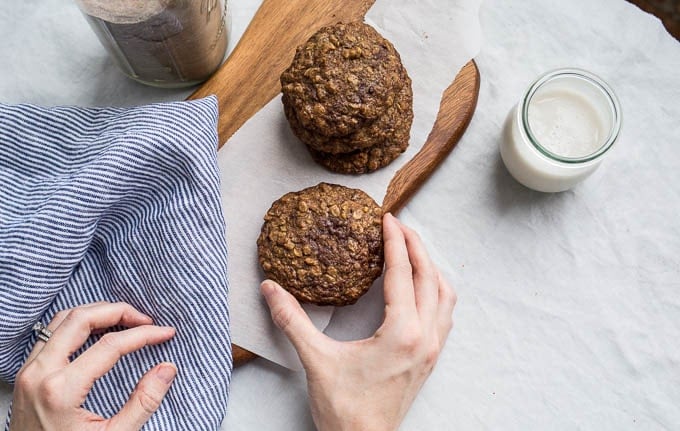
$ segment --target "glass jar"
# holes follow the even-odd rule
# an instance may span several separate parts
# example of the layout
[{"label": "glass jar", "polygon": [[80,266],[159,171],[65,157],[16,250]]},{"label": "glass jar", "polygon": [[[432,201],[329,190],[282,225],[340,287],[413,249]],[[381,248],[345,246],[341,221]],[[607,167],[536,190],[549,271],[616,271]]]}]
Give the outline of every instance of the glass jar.
[{"label": "glass jar", "polygon": [[545,192],[560,192],[571,188],[594,172],[618,137],[622,121],[620,104],[612,89],[602,80],[589,72],[577,69],[559,69],[542,75],[527,89],[519,103],[511,110],[506,123],[505,135],[500,144],[501,156],[507,169],[516,180],[534,190]]},{"label": "glass jar", "polygon": [[75,0],[102,44],[122,71],[130,77],[144,84],[160,87],[181,87],[194,85],[207,79],[221,64],[224,59],[228,43],[229,19],[227,0]]}]

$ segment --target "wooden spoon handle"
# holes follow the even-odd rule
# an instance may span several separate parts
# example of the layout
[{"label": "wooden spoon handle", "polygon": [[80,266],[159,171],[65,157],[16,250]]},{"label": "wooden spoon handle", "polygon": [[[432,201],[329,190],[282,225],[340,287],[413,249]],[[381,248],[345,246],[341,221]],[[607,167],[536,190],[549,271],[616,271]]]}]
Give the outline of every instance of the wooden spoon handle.
[{"label": "wooden spoon handle", "polygon": [[432,129],[425,143],[418,153],[401,168],[392,179],[389,185],[382,205],[385,212],[397,213],[409,200],[453,149],[464,133],[471,119],[477,104],[480,82],[480,75],[474,60],[470,60],[460,71],[453,82],[443,93],[438,114]]},{"label": "wooden spoon handle", "polygon": [[218,127],[219,143],[220,147],[250,118],[280,92],[279,76],[292,61],[296,47],[302,44],[321,27],[341,22],[348,22],[362,19],[375,0],[264,0],[239,42],[227,60],[216,73],[188,98],[191,99],[201,98],[214,94],[218,95],[220,117]]}]

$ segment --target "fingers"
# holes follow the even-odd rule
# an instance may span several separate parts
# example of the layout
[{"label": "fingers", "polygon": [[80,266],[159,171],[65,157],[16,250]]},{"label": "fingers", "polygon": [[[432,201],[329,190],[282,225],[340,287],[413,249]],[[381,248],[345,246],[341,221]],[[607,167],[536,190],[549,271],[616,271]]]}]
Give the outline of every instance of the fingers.
[{"label": "fingers", "polygon": [[169,389],[177,373],[176,367],[170,363],[163,363],[158,365],[145,374],[140,381],[128,400],[119,413],[110,419],[108,429],[135,430],[142,428],[152,415],[160,406],[162,401]]},{"label": "fingers", "polygon": [[436,319],[436,315],[438,299],[438,289],[439,283],[438,272],[427,251],[422,241],[416,232],[399,222],[399,224],[404,236],[409,259],[412,267],[414,290],[416,305],[420,318],[430,323]]},{"label": "fingers", "polygon": [[405,239],[401,228],[397,220],[391,214],[387,213],[383,218],[383,231],[385,260],[384,293],[387,312],[391,308],[395,308],[399,314],[404,312],[409,313],[415,311],[415,304],[414,289],[412,279],[413,274]]},{"label": "fingers", "polygon": [[[391,297],[399,304],[415,304],[418,318],[424,331],[437,338],[441,347],[444,343],[452,327],[452,313],[457,299],[454,290],[441,274],[431,259],[422,241],[416,232],[407,227],[390,215],[386,215],[384,219],[384,226],[386,270],[384,285],[386,302],[388,305]],[[390,268],[400,268],[407,267],[404,263],[405,255],[410,268],[410,272],[401,270],[390,271]],[[401,313],[396,313],[398,321],[409,322],[408,316]],[[405,294],[408,284],[412,293],[412,299]],[[412,321],[406,326],[413,326]]]},{"label": "fingers", "polygon": [[[48,329],[54,333],[61,323],[65,320],[68,315],[73,309],[66,309],[60,311],[56,313],[50,322],[47,326],[47,330]],[[33,349],[26,360],[26,364],[29,364],[42,350],[45,346],[45,342],[39,339],[38,339]],[[105,301],[91,303],[79,306],[79,308],[87,308],[102,304],[109,303]]]},{"label": "fingers", "polygon": [[453,325],[453,320],[452,313],[457,301],[457,296],[453,288],[439,271],[438,273],[438,296],[437,319],[437,331],[439,338],[440,346],[444,346],[449,333]]},{"label": "fingers", "polygon": [[[95,381],[111,369],[122,356],[140,349],[145,346],[159,344],[172,338],[175,334],[174,328],[148,325],[145,325],[117,332],[110,332],[104,335],[92,346],[72,362],[66,369],[68,380],[76,384],[78,388],[89,392]],[[78,402],[83,403],[84,399]]]},{"label": "fingers", "polygon": [[271,316],[274,322],[284,333],[291,342],[297,351],[303,364],[306,363],[312,348],[319,348],[325,340],[325,336],[315,327],[296,299],[288,292],[276,283],[270,280],[265,280],[261,285],[261,291],[270,309]]},{"label": "fingers", "polygon": [[[17,384],[15,388],[15,402],[25,404],[17,408],[20,417],[22,411],[37,419],[37,411],[48,412],[54,420],[70,429],[80,428],[67,425],[71,416],[77,416],[79,421],[88,420],[103,422],[102,418],[83,409],[82,404],[96,380],[110,370],[122,356],[150,344],[157,344],[172,338],[175,332],[173,328],[153,326],[150,318],[127,304],[96,303],[58,312],[47,327],[53,332],[46,343],[37,343],[28,360],[17,375]],[[173,364],[161,364],[145,375],[140,382],[121,412],[112,419],[106,429],[140,429],[157,409],[168,390],[177,372]],[[106,334],[96,343],[72,362],[68,360],[76,350],[82,346],[93,330],[107,328],[116,325],[127,326],[131,329]],[[38,410],[30,413],[25,403],[37,403]]]},{"label": "fingers", "polygon": [[125,303],[104,303],[86,307],[79,307],[72,310],[67,314],[61,323],[55,330],[49,342],[45,344],[42,353],[51,357],[57,366],[68,363],[68,358],[79,348],[84,344],[93,329],[106,328],[117,325],[132,327],[151,324],[152,321],[150,317],[138,311],[130,305]]}]

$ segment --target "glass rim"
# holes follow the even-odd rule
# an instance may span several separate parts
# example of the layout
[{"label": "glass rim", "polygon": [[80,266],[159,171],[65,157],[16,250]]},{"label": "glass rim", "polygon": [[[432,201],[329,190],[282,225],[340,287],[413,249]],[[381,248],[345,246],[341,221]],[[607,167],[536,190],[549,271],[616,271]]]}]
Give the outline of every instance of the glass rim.
[{"label": "glass rim", "polygon": [[[523,128],[529,140],[538,151],[545,156],[555,161],[572,164],[584,163],[597,159],[609,150],[616,140],[620,132],[622,120],[621,109],[619,101],[616,95],[609,85],[604,82],[601,78],[587,71],[576,68],[560,68],[548,72],[540,76],[526,91],[522,99],[522,106],[520,111]],[[612,124],[610,128],[609,134],[604,144],[592,153],[579,157],[569,157],[560,155],[553,152],[541,145],[539,141],[535,136],[529,124],[529,115],[528,110],[530,102],[537,91],[545,84],[554,79],[566,76],[571,76],[583,79],[600,90],[604,94],[608,101],[612,116]]]}]

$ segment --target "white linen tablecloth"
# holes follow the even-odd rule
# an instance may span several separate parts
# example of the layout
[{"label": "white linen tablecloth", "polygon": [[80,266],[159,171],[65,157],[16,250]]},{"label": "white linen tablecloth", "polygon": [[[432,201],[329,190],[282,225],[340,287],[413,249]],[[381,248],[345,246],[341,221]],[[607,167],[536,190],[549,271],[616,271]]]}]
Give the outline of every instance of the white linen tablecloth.
[{"label": "white linen tablecloth", "polygon": [[[401,218],[419,231],[456,286],[460,300],[455,312],[456,326],[434,371],[405,420],[404,430],[552,429],[561,430],[680,429],[680,170],[679,123],[680,115],[680,44],[667,34],[659,21],[622,0],[587,1],[528,0],[520,2],[486,0],[481,11],[483,46],[476,60],[483,78],[476,115],[459,145],[403,212]],[[533,192],[516,183],[506,171],[497,152],[505,116],[527,85],[540,73],[561,66],[581,67],[602,76],[620,97],[625,120],[620,139],[597,172],[574,190],[552,195]],[[124,105],[183,99],[190,91],[151,89],[126,80],[114,67],[72,2],[63,0],[13,2],[0,10],[0,100],[8,103]],[[313,430],[307,406],[304,376],[260,359],[235,371],[224,430]],[[240,35],[257,7],[258,0],[232,2],[234,36]],[[11,395],[11,388],[0,384],[0,420],[4,417]],[[338,333],[333,320],[328,333]]]}]

